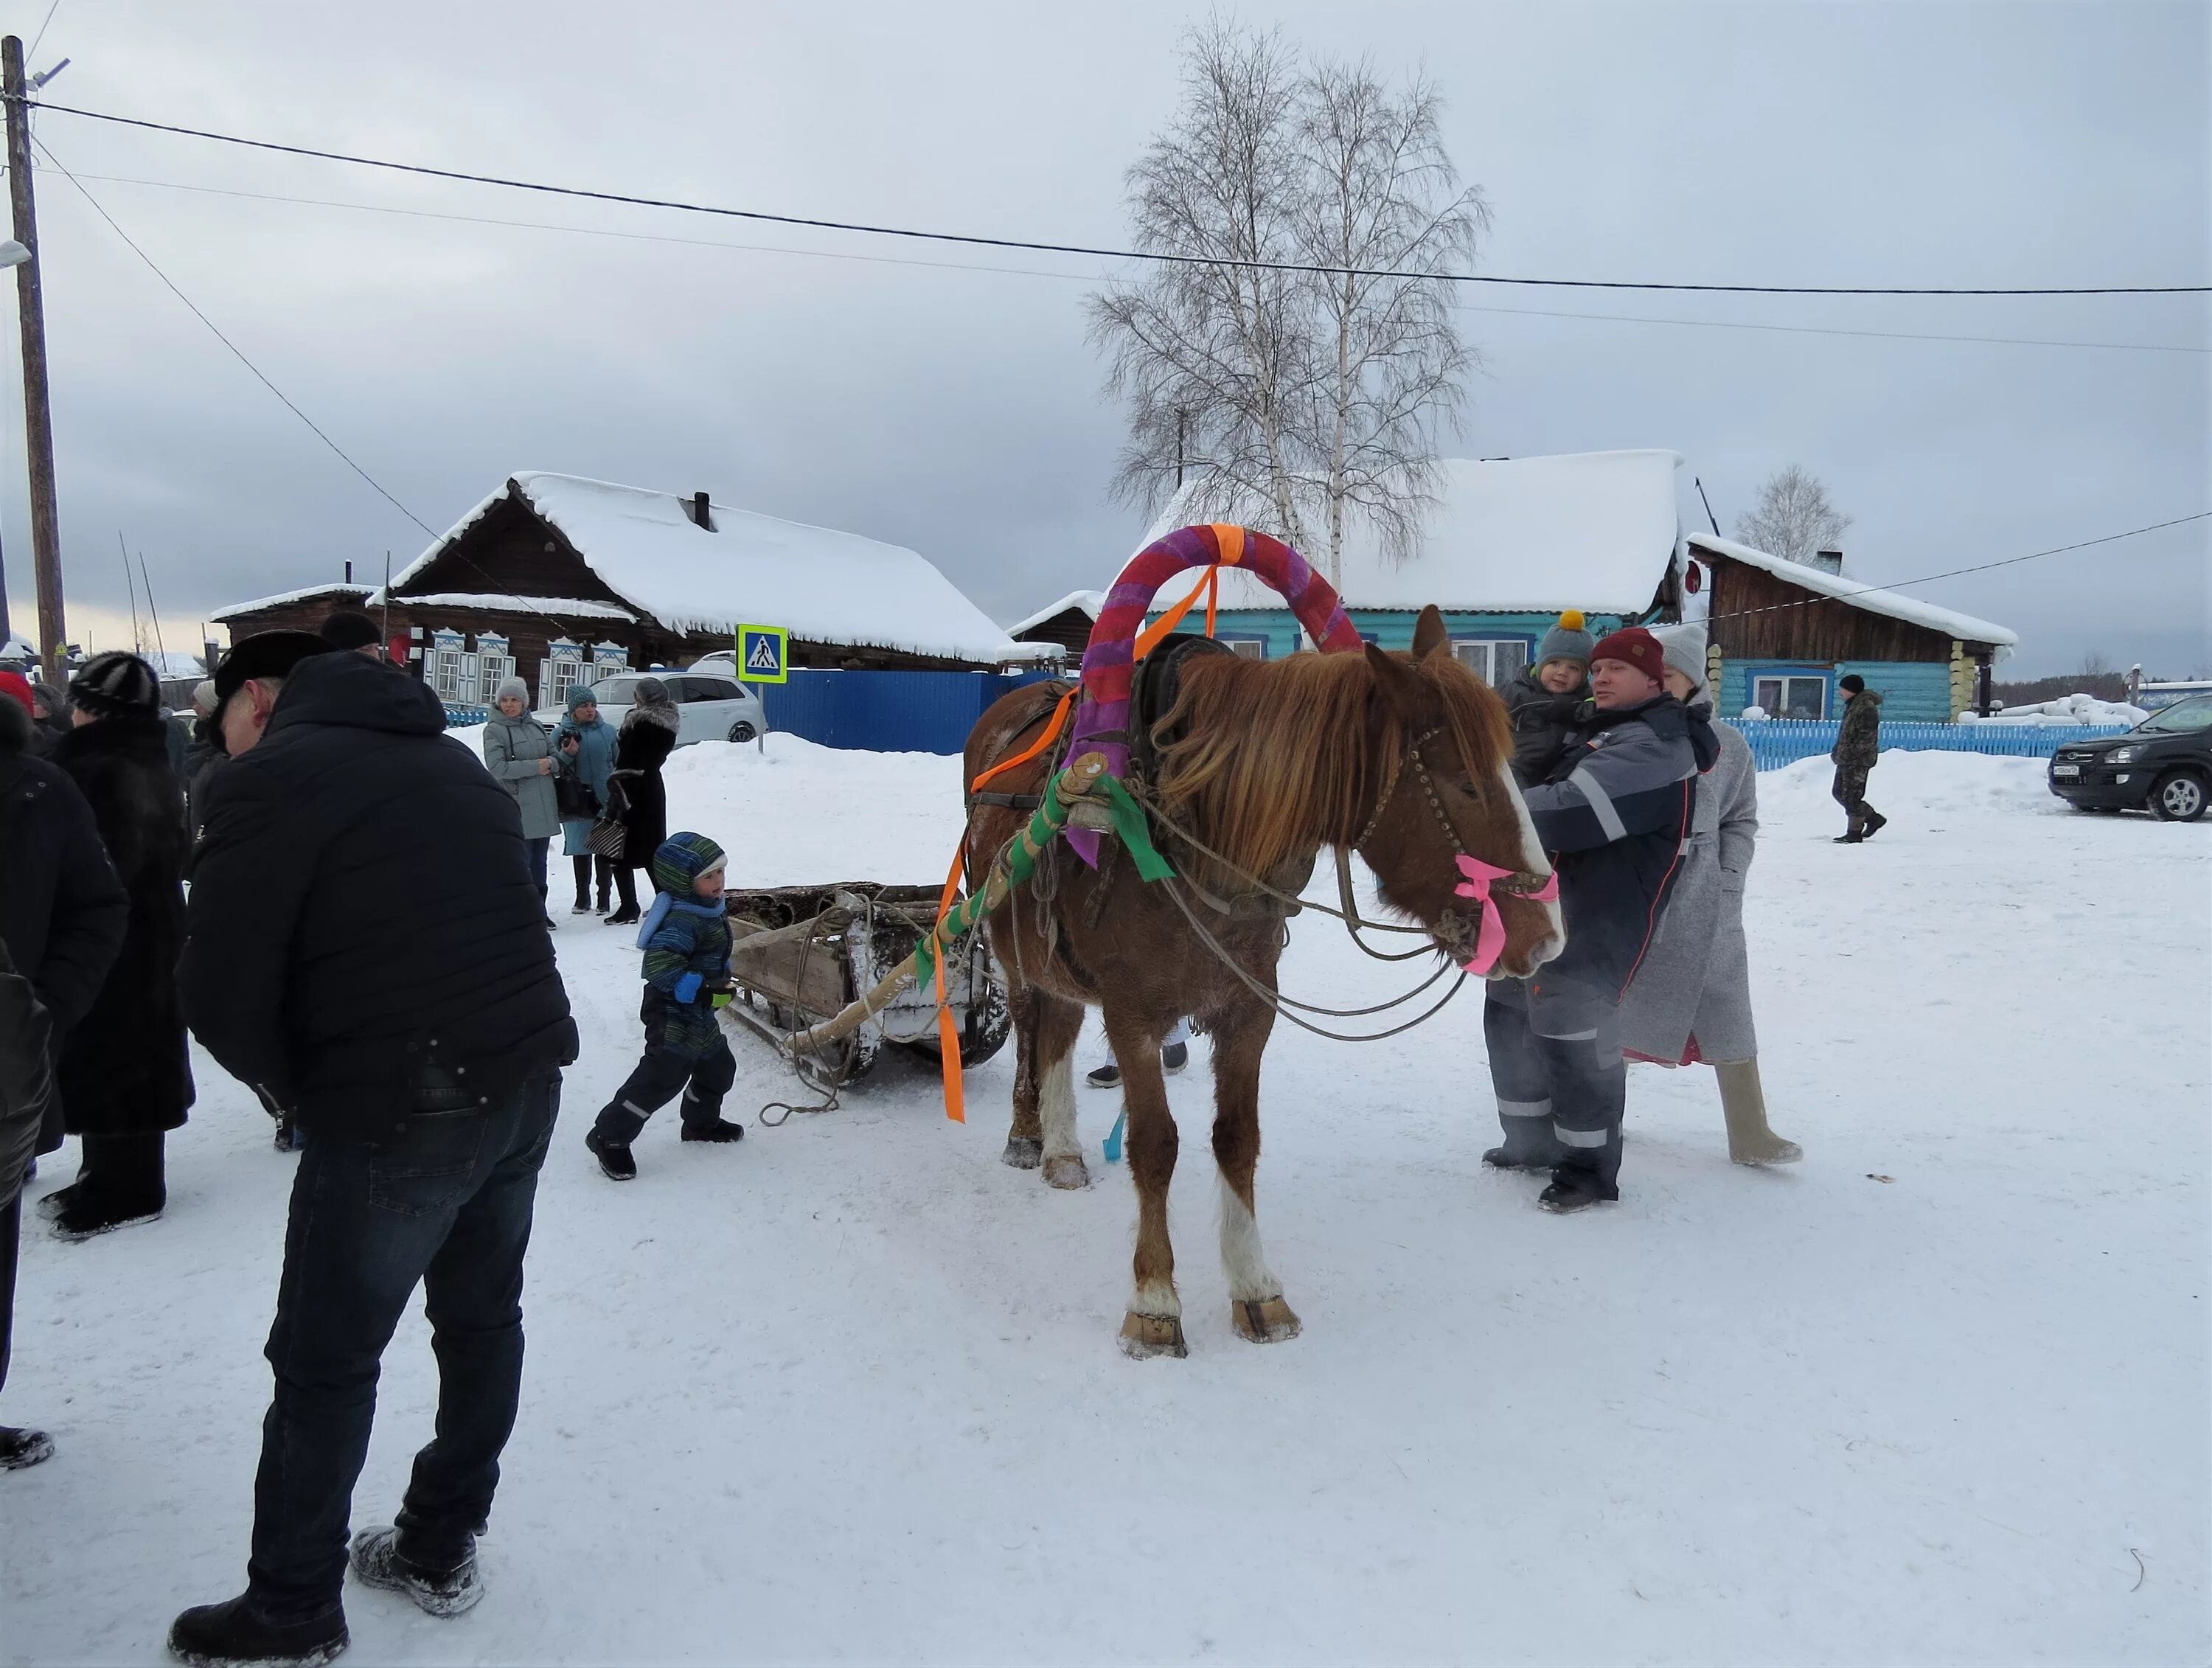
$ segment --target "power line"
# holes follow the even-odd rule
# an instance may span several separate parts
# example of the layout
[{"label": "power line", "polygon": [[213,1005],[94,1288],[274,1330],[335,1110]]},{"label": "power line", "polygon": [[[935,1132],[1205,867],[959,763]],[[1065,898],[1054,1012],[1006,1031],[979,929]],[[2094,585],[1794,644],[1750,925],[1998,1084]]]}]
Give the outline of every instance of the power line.
[{"label": "power line", "polygon": [[67,179],[105,222],[155,275],[259,381],[353,472],[415,525],[434,539],[439,535],[366,471],[282,390],[173,282],[153,259],[127,234],[83,185],[34,137],[32,142],[52,165]]},{"label": "power line", "polygon": [[[1039,277],[1086,283],[1102,281],[1086,274],[746,243],[504,218],[210,186],[127,176],[86,173],[81,179],[241,199],[489,226],[678,246],[963,272]],[[1455,300],[1455,309],[1486,314],[1856,338],[2212,356],[2212,348],[2189,345],[1869,330],[1486,306]]]},{"label": "power line", "polygon": [[[2169,528],[2212,518],[2212,511],[2197,513],[2109,535],[1886,585],[1864,587],[1850,591],[1820,594],[1799,600],[1708,616],[1708,622],[1740,618],[1830,601],[1846,601],[1855,597],[1899,589],[2021,563],[2046,557],[2091,548]],[[1689,543],[1705,543],[1701,535],[1691,534]]]},{"label": "power line", "polygon": [[[33,137],[33,143],[54,168],[68,180],[100,216],[163,283],[272,394],[368,485],[434,541],[443,536],[412,512],[363,468],[274,383],[165,273],[43,143]],[[569,633],[571,623],[538,606],[532,598],[501,589],[491,594],[524,603],[526,610]],[[481,565],[461,552],[451,552],[487,581],[497,582]]]},{"label": "power line", "polygon": [[27,68],[27,61],[34,57],[62,0],[52,0],[47,11],[25,55]]},{"label": "power line", "polygon": [[1116,259],[1316,275],[1401,278],[1463,283],[1612,290],[1826,295],[2020,296],[2183,294],[2212,293],[2212,284],[2010,287],[1816,286],[1677,283],[1603,279],[1517,277],[1442,271],[1388,271],[1316,264],[1121,249],[852,222],[546,183],[398,161],[249,137],[26,99],[27,107],[146,131],[198,138],[246,148],[422,176],[560,196],[772,223],[880,236]]}]

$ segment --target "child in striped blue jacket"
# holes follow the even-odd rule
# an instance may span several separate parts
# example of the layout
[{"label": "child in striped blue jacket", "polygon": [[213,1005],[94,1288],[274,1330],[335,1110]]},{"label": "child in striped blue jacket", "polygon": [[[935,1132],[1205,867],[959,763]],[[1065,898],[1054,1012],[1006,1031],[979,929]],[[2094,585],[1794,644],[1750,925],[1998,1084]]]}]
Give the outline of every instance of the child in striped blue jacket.
[{"label": "child in striped blue jacket", "polygon": [[743,1126],[721,1118],[720,1106],[735,1075],[735,1061],[716,1014],[730,998],[731,937],[722,897],[726,855],[714,841],[695,832],[678,832],[658,847],[652,866],[659,895],[640,927],[636,943],[644,950],[642,1014],[646,1045],[642,1060],[597,1118],[585,1141],[609,1179],[629,1180],[637,1173],[630,1146],[653,1113],[681,1093],[681,1139],[685,1141],[731,1142],[743,1138]]}]

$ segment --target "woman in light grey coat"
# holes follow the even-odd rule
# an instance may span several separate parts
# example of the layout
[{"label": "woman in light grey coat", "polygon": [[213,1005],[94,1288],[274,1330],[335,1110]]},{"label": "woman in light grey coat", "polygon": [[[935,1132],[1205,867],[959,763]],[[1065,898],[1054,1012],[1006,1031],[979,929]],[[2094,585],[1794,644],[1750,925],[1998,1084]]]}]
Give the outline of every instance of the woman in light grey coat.
[{"label": "woman in light grey coat", "polygon": [[550,841],[560,828],[553,773],[555,765],[550,737],[527,713],[527,688],[520,678],[509,678],[498,686],[493,712],[485,727],[482,746],[487,769],[517,801],[534,878],[542,899],[547,892],[547,862]]},{"label": "woman in light grey coat", "polygon": [[[1668,1065],[1711,1064],[1717,1072],[1732,1160],[1748,1165],[1788,1164],[1802,1158],[1802,1148],[1768,1129],[1758,1067],[1741,900],[1757,837],[1756,769],[1748,746],[1732,725],[1715,724],[1722,750],[1714,767],[1696,783],[1690,838],[1661,925],[1622,1001],[1620,1012],[1624,1055]],[[1705,699],[1706,633],[1701,624],[1654,630],[1664,650],[1667,688],[1687,704]]]}]

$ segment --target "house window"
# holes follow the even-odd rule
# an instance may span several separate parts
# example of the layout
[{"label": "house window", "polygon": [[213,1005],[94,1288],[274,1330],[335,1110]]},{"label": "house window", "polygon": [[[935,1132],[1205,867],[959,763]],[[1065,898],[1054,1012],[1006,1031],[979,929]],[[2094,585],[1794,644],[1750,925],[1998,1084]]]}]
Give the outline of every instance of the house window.
[{"label": "house window", "polygon": [[477,639],[477,687],[482,699],[489,703],[501,682],[517,673],[517,662],[507,651],[509,641],[501,636],[480,635]]},{"label": "house window", "polygon": [[1528,665],[1530,650],[1528,639],[1516,638],[1497,639],[1454,638],[1451,642],[1455,655],[1492,687],[1501,687]]},{"label": "house window", "polygon": [[1774,674],[1755,676],[1753,681],[1753,703],[1774,719],[1818,720],[1826,716],[1826,679],[1818,674]]},{"label": "house window", "polygon": [[450,704],[460,704],[465,698],[463,691],[464,661],[467,658],[459,648],[441,645],[434,651],[434,689],[441,701]]}]

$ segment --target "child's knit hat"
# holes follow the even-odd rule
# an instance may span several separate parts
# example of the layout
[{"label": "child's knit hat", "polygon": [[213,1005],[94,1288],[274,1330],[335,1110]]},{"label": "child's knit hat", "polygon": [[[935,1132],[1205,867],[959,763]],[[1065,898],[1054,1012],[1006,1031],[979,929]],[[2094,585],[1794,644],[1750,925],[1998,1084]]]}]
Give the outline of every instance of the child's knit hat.
[{"label": "child's knit hat", "polygon": [[1565,660],[1587,667],[1591,656],[1594,639],[1586,628],[1585,616],[1578,610],[1570,609],[1561,614],[1557,624],[1540,641],[1534,663],[1538,667],[1553,660]]},{"label": "child's knit hat", "polygon": [[725,869],[726,855],[717,843],[704,835],[689,831],[674,833],[656,849],[652,864],[653,880],[662,891],[681,899],[689,897],[700,877]]}]

